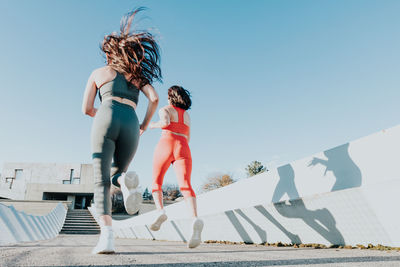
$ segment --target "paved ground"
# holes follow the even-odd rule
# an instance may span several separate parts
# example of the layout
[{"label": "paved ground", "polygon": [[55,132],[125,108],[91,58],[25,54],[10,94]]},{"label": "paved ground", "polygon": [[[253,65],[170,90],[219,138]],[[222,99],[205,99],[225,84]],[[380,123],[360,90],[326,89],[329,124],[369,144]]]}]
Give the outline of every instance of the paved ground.
[{"label": "paved ground", "polygon": [[400,266],[400,252],[392,252],[368,250],[326,249],[271,247],[247,245],[237,245],[203,244],[195,249],[187,249],[184,243],[126,239],[116,239],[117,254],[111,255],[91,255],[90,251],[97,241],[98,236],[78,235],[61,235],[53,240],[19,244],[10,246],[0,246],[0,266],[127,266],[131,265],[140,266],[171,266],[176,267],[187,266],[191,267],[198,266],[325,266]]}]

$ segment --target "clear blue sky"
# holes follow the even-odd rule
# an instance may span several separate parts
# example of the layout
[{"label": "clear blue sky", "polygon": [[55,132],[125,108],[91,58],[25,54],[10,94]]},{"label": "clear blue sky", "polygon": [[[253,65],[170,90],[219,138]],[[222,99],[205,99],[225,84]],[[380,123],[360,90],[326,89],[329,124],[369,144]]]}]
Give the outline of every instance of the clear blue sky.
[{"label": "clear blue sky", "polygon": [[[170,85],[180,84],[192,92],[193,106],[190,112],[193,121],[191,146],[194,161],[192,181],[197,189],[209,174],[226,171],[238,179],[243,178],[246,165],[253,160],[259,160],[270,168],[344,143],[400,123],[399,101],[400,97],[400,0],[273,1],[264,0],[189,1],[42,1],[0,0],[0,112],[0,164],[11,161],[91,163],[90,142],[91,118],[81,114],[81,102],[86,81],[92,70],[105,64],[98,46],[105,34],[118,30],[121,16],[135,7],[144,6],[150,8],[142,14],[141,28],[153,27],[161,46],[164,84],[154,84],[161,98],[161,105],[167,104],[166,92]],[[160,135],[160,130],[149,130],[142,136],[139,148],[130,169],[139,172],[143,188],[151,184],[152,153]],[[137,113],[143,119],[147,102],[142,94]],[[172,170],[167,173],[166,182],[176,183]]]}]

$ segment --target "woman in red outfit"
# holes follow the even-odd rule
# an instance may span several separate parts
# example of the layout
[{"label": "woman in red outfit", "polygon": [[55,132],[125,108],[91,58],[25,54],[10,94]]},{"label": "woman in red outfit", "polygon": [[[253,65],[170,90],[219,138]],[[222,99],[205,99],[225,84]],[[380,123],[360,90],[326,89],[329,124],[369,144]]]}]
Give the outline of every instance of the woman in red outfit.
[{"label": "woman in red outfit", "polygon": [[149,228],[154,231],[159,230],[162,223],[167,220],[163,205],[162,185],[165,174],[171,164],[173,164],[180,190],[188,205],[194,219],[192,236],[188,244],[189,248],[197,247],[201,242],[201,232],[203,227],[203,223],[201,219],[197,218],[197,213],[196,196],[192,188],[190,180],[191,179],[192,163],[191,152],[188,144],[190,139],[190,117],[187,111],[191,105],[190,92],[179,86],[172,86],[168,91],[168,98],[169,104],[159,110],[159,114],[160,120],[150,124],[150,128],[162,128],[162,134],[161,138],[155,149],[153,165],[153,183],[152,187],[153,197],[156,206],[159,213],[155,221]]}]

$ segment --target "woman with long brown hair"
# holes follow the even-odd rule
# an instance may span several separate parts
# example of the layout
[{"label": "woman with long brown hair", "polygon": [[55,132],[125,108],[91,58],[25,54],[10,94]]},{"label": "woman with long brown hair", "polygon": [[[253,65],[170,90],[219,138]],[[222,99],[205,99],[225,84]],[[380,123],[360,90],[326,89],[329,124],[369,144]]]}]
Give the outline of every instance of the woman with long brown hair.
[{"label": "woman with long brown hair", "polygon": [[[146,31],[138,32],[131,32],[131,26],[135,15],[143,8],[139,8],[125,15],[121,21],[120,33],[114,33],[106,35],[100,49],[104,52],[106,59],[106,66],[94,70],[90,76],[86,86],[82,108],[84,114],[94,117],[91,136],[91,142],[95,183],[94,202],[101,229],[99,241],[91,253],[115,253],[112,228],[110,187],[112,182],[115,186],[120,187],[123,194],[125,208],[130,215],[136,213],[142,200],[141,194],[137,189],[139,181],[137,175],[133,172],[126,173],[127,169],[135,154],[138,146],[139,137],[147,128],[158,105],[158,95],[151,84],[155,80],[161,81],[162,77],[159,64],[160,60],[159,47],[152,34]],[[139,92],[143,93],[149,100],[146,114],[140,125],[135,111],[138,100]],[[101,103],[99,109],[94,108],[94,101],[98,90]]]}]

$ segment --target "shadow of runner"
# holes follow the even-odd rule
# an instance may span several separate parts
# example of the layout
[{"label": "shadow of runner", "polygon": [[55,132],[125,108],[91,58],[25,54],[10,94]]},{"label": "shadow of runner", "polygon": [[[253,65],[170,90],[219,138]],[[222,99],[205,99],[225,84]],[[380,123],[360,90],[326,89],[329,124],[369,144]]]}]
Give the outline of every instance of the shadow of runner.
[{"label": "shadow of runner", "polygon": [[172,225],[182,240],[183,242],[187,242],[187,241],[181,231],[180,231],[178,227],[174,221],[170,221]]},{"label": "shadow of runner", "polygon": [[331,191],[335,191],[340,190],[361,186],[362,182],[362,176],[361,172],[359,168],[354,162],[351,158],[348,151],[349,143],[337,147],[323,152],[328,159],[326,160],[314,157],[308,166],[314,166],[318,164],[324,165],[326,167],[324,175],[329,171],[332,171],[336,179],[335,183],[331,189]]},{"label": "shadow of runner", "polygon": [[234,211],[247,221],[254,229],[257,233],[261,240],[261,242],[267,242],[267,234],[265,230],[264,230],[252,221],[248,216],[244,214],[244,212],[239,209],[235,209]]},{"label": "shadow of runner", "polygon": [[[333,245],[344,245],[345,243],[343,236],[336,227],[336,222],[332,214],[326,208],[315,210],[308,210],[305,206],[304,201],[300,198],[296,187],[294,181],[295,176],[294,171],[291,165],[288,164],[278,168],[278,172],[280,179],[273,195],[272,201],[275,208],[282,216],[289,218],[298,218],[303,220],[308,225]],[[278,202],[285,193],[287,193],[290,199],[287,204],[286,202]]]},{"label": "shadow of runner", "polygon": [[156,239],[150,230],[147,225],[144,225],[148,232],[154,241],[155,239],[156,241]]},{"label": "shadow of runner", "polygon": [[[292,244],[301,244],[302,242],[299,236],[295,234],[292,233],[285,228],[262,206],[260,205],[254,207],[257,210],[263,215],[272,223],[279,229],[290,239]],[[268,240],[264,241],[267,242],[267,241]]]},{"label": "shadow of runner", "polygon": [[289,206],[286,202],[274,203],[275,207],[280,214],[288,218],[296,218],[301,219],[314,230],[332,244],[337,245],[344,245],[345,243],[344,239],[342,235],[336,227],[336,222],[334,218],[330,212],[326,208],[315,210],[308,210],[305,205],[302,199],[295,200],[289,200]]},{"label": "shadow of runner", "polygon": [[255,243],[253,241],[248,234],[245,229],[236,216],[232,210],[230,210],[224,212],[240,236],[244,243],[249,243],[251,244]]}]

